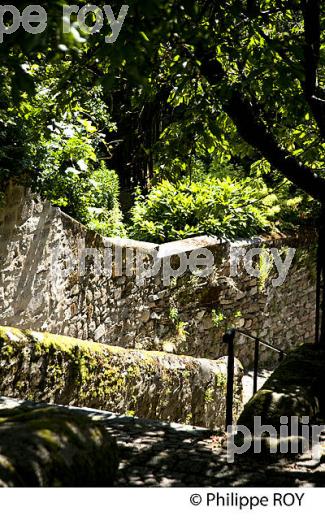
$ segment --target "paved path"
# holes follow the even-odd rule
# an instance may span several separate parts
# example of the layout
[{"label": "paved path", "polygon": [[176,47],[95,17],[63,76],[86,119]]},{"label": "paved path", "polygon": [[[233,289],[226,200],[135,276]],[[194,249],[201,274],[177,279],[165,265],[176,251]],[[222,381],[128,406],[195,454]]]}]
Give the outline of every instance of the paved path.
[{"label": "paved path", "polygon": [[[253,394],[253,371],[249,371],[244,374],[242,382],[243,382],[243,403],[246,404],[252,396]],[[257,388],[260,389],[268,378],[269,378],[272,373],[272,371],[268,370],[259,370],[258,375]]]},{"label": "paved path", "polygon": [[278,460],[271,463],[261,459],[255,461],[249,456],[241,457],[240,463],[232,464],[227,462],[226,450],[221,447],[222,434],[204,429],[174,424],[169,424],[116,415],[106,412],[84,410],[84,412],[103,422],[108,430],[117,440],[120,450],[121,462],[116,486],[180,487],[253,486],[261,487],[270,486],[286,487],[295,486],[325,486],[325,463],[314,464],[310,452],[295,461]]},{"label": "paved path", "polygon": [[[250,457],[241,458],[240,463],[232,464],[227,462],[225,449],[221,447],[222,437],[219,432],[213,432],[205,429],[115,415],[109,412],[88,409],[71,408],[103,423],[109,432],[116,438],[120,451],[121,461],[116,486],[177,487],[255,486],[259,487],[272,486],[325,486],[325,463],[316,464],[311,459],[311,454],[307,454],[299,461],[288,462],[284,460],[271,463],[261,460],[254,460]],[[0,399],[0,406],[17,406],[18,402],[13,400]]]}]

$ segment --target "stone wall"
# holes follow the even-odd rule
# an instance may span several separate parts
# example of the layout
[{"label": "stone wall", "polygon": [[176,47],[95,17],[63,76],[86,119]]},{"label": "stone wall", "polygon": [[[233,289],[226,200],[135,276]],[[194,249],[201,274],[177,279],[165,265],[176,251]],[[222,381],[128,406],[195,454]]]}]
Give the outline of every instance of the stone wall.
[{"label": "stone wall", "polygon": [[[9,397],[35,401],[107,410],[121,414],[129,414],[144,418],[191,424],[211,428],[223,428],[225,423],[226,407],[227,360],[223,357],[217,361],[163,353],[114,347],[51,334],[0,327],[0,394]],[[236,360],[235,371],[234,402],[234,417],[237,418],[242,406],[242,367]]]},{"label": "stone wall", "polygon": [[[237,242],[245,250],[258,245],[280,248],[295,247],[297,252],[284,284],[279,287],[273,287],[274,273],[263,279],[250,276],[241,265],[236,276],[230,276],[230,253],[235,245],[209,237],[202,237],[161,245],[140,242],[124,239],[108,239],[91,232],[58,209],[33,197],[21,187],[9,186],[5,206],[0,212],[0,324],[47,331],[132,348],[156,350],[215,359],[226,353],[222,344],[222,336],[227,326],[235,325],[253,334],[258,334],[276,346],[287,349],[313,339],[315,309],[314,254],[315,238],[308,235],[287,237],[281,236]],[[130,267],[126,262],[132,254],[141,255],[149,267],[153,255],[177,269],[177,254],[199,252],[203,246],[214,255],[214,269],[207,277],[195,276],[189,273],[171,278],[171,285],[165,286],[163,268],[141,281],[134,267]],[[246,367],[252,362],[253,345],[251,341],[238,336],[235,353]],[[274,363],[273,353],[261,349],[261,364]],[[82,257],[84,248],[92,248],[95,254]],[[112,262],[107,254],[112,251]]]}]

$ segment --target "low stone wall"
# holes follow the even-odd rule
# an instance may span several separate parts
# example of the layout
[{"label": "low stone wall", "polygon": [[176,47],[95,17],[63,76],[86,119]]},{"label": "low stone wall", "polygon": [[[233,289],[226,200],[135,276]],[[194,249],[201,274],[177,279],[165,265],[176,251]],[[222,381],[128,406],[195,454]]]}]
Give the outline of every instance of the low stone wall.
[{"label": "low stone wall", "polygon": [[325,351],[311,344],[302,346],[291,352],[277,368],[263,386],[246,405],[238,421],[239,424],[247,426],[253,433],[254,429],[254,417],[259,416],[263,425],[272,425],[279,428],[281,423],[280,419],[283,415],[289,418],[289,426],[291,417],[298,417],[299,422],[303,416],[309,417],[311,425],[320,419],[324,422],[325,416],[325,397],[323,385],[325,366]]},{"label": "low stone wall", "polygon": [[[222,339],[225,328],[234,325],[261,337],[275,345],[287,349],[313,339],[315,310],[314,253],[315,238],[306,234],[290,237],[281,236],[243,241],[232,244],[209,237],[201,237],[161,245],[118,239],[104,238],[86,228],[46,202],[42,202],[23,188],[11,185],[8,189],[4,208],[0,212],[0,324],[44,331],[113,344],[124,347],[163,351],[215,359],[226,354]],[[262,278],[251,277],[240,263],[237,274],[231,272],[230,259],[235,247],[247,251],[253,247],[276,248],[281,252],[292,246],[298,249],[283,286],[274,287],[273,282],[277,275],[274,269]],[[207,277],[199,277],[189,272],[177,275],[178,255],[198,254],[203,246],[214,256],[214,267]],[[145,265],[149,265],[153,256],[174,268],[174,276],[166,287],[163,267],[138,283],[135,258],[142,258]],[[252,364],[253,346],[251,341],[239,336],[236,340],[236,355],[246,367]],[[269,350],[261,349],[260,365],[274,364],[274,354]]]},{"label": "low stone wall", "polygon": [[[0,394],[9,397],[67,405],[84,406],[147,418],[185,423],[212,428],[223,427],[225,422],[225,406],[227,361],[224,357],[216,361],[155,352],[139,351],[81,341],[77,339],[10,328],[0,327]],[[242,369],[238,361],[235,370],[234,413],[238,417],[242,401]]]},{"label": "low stone wall", "polygon": [[57,407],[41,406],[30,403],[17,403],[0,397],[0,487],[100,487],[113,485],[117,473],[119,461],[117,443],[106,431],[104,426],[87,417],[73,411]]}]

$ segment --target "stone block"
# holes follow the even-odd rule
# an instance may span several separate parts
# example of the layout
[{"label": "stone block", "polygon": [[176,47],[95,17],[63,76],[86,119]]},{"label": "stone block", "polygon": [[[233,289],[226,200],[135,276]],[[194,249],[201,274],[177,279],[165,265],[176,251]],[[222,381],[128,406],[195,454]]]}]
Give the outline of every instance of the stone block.
[{"label": "stone block", "polygon": [[0,398],[0,487],[104,487],[113,485],[118,467],[119,456],[116,442],[106,431],[102,425],[76,411],[50,406],[16,402],[10,399]]}]

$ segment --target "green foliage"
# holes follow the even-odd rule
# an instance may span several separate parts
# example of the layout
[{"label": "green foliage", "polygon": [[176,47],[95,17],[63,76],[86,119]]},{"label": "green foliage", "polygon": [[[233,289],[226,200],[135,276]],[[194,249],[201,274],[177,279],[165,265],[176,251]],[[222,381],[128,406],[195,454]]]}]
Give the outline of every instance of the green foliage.
[{"label": "green foliage", "polygon": [[307,194],[291,185],[288,181],[284,181],[275,188],[275,192],[278,198],[278,203],[280,208],[279,217],[279,226],[282,231],[292,231],[302,226],[315,226],[319,215],[319,204],[309,196]]},{"label": "green foliage", "polygon": [[123,223],[123,215],[119,207],[118,201],[114,199],[114,204],[111,210],[100,208],[89,208],[89,212],[91,216],[91,218],[87,225],[88,228],[96,231],[104,236],[111,237],[115,236],[120,237],[126,237],[126,232],[125,227]]},{"label": "green foliage", "polygon": [[84,98],[82,92],[61,107],[59,99],[67,94],[61,91],[62,83],[55,75],[56,71],[64,75],[67,67],[66,61],[61,67],[39,65],[32,67],[31,74],[41,76],[41,81],[33,103],[24,96],[19,107],[19,113],[33,130],[36,138],[33,144],[29,146],[29,154],[33,158],[35,174],[31,183],[32,187],[50,201],[81,222],[103,234],[112,236],[125,234],[119,203],[119,179],[114,170],[108,168],[103,160],[109,149],[106,140],[106,134],[98,128],[101,124],[107,133],[115,129],[108,111],[101,98],[101,90],[98,86],[92,90],[91,96]]},{"label": "green foliage", "polygon": [[135,205],[132,211],[132,220],[131,235],[139,239],[157,241],[161,242],[206,234],[232,239],[240,237],[248,237],[263,232],[272,227],[272,218],[279,208],[274,204],[275,198],[271,195],[263,182],[250,179],[233,179],[224,172],[224,177],[220,178],[212,173],[197,181],[191,181],[186,178],[175,183],[165,180],[155,185],[146,197],[138,193]]},{"label": "green foliage", "polygon": [[212,309],[211,314],[211,319],[214,327],[218,329],[222,326],[223,326],[225,333],[228,329],[232,328],[236,328],[238,319],[242,317],[242,315],[241,311],[236,311],[227,316],[219,309]]},{"label": "green foliage", "polygon": [[9,118],[0,109],[0,140],[1,144],[0,149],[0,192],[9,179],[18,178],[16,179],[22,178],[23,174],[30,168],[31,163],[26,144],[26,133],[24,132],[24,128],[18,118]]},{"label": "green foliage", "polygon": [[171,307],[169,310],[169,317],[171,320],[173,324],[177,324],[179,321],[179,312],[177,308],[175,307]]},{"label": "green foliage", "polygon": [[[234,87],[245,95],[252,106],[258,106],[257,117],[266,124],[268,134],[291,156],[320,176],[324,173],[324,143],[313,112],[304,95],[305,67],[304,52],[306,47],[303,12],[300,2],[278,3],[274,6],[267,0],[250,6],[233,0],[216,3],[162,0],[141,3],[140,7],[132,0],[118,40],[112,45],[105,44],[104,39],[109,31],[106,20],[103,31],[86,37],[73,15],[73,30],[68,35],[62,31],[62,0],[41,3],[48,11],[48,29],[41,34],[33,36],[20,28],[15,34],[5,36],[0,48],[2,63],[0,74],[0,184],[13,177],[30,183],[54,203],[85,224],[105,234],[124,234],[112,170],[116,170],[127,187],[138,183],[155,185],[146,199],[138,195],[132,215],[132,236],[160,241],[206,233],[232,238],[262,232],[276,225],[285,229],[313,219],[317,209],[306,194],[293,189],[289,182],[282,184],[283,179],[266,158],[266,147],[248,145],[253,128],[238,135],[236,118],[226,111]],[[316,98],[322,98],[324,89],[324,45],[314,51],[318,69]],[[223,74],[208,76],[200,64],[209,52],[223,69]],[[113,0],[109,3],[116,15],[122,3]],[[105,140],[112,132],[114,144],[111,148]],[[230,172],[229,162],[243,166]],[[21,11],[27,4],[19,0],[16,5]],[[301,176],[296,174],[297,185],[301,184]],[[320,17],[321,30],[325,19]],[[82,0],[79,7],[87,4]],[[111,121],[112,113],[116,126]]]},{"label": "green foliage", "polygon": [[14,108],[13,103],[11,98],[10,81],[8,77],[8,71],[5,67],[1,67],[0,70],[0,166],[0,193],[7,181],[14,178],[18,179],[22,179],[26,173],[32,168],[32,158],[30,157],[28,144],[32,137],[32,132],[19,113]]},{"label": "green foliage", "polygon": [[44,138],[42,145],[43,161],[40,165],[40,174],[37,181],[37,188],[44,196],[54,204],[62,208],[70,215],[91,228],[109,235],[119,235],[124,233],[118,200],[119,192],[119,182],[117,174],[111,170],[107,169],[103,161],[99,161],[97,155],[96,130],[87,120],[83,121],[53,123],[51,127],[52,132],[49,138]]},{"label": "green foliage", "polygon": [[186,337],[188,334],[186,328],[189,324],[180,320],[179,311],[177,307],[171,307],[169,310],[169,317],[171,321],[175,327],[177,334],[177,338],[181,341],[185,341]]},{"label": "green foliage", "polygon": [[25,64],[24,69],[35,82],[36,91],[33,95],[22,91],[19,101],[14,104],[10,70],[7,66],[0,69],[0,137],[2,145],[0,149],[0,191],[9,179],[15,178],[18,183],[26,182],[36,191],[69,214],[92,229],[109,236],[121,236],[125,234],[119,203],[119,180],[117,174],[105,164],[104,160],[110,151],[106,141],[106,135],[114,129],[108,110],[102,100],[102,87],[94,87],[87,97],[82,89],[72,97],[73,90],[66,92],[62,87],[71,62],[65,60],[60,65],[46,64],[41,59],[34,65]]},{"label": "green foliage", "polygon": [[211,317],[213,325],[217,328],[223,323],[226,318],[221,310],[212,309],[211,313]]}]

